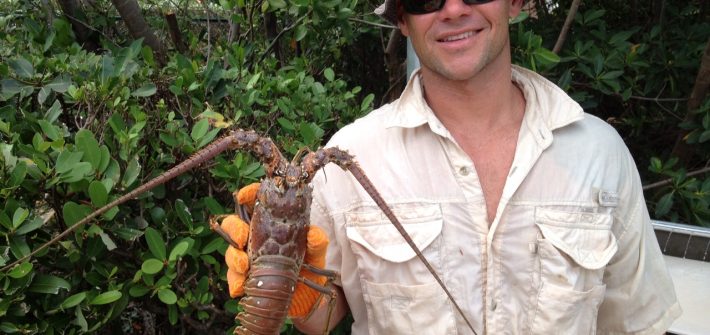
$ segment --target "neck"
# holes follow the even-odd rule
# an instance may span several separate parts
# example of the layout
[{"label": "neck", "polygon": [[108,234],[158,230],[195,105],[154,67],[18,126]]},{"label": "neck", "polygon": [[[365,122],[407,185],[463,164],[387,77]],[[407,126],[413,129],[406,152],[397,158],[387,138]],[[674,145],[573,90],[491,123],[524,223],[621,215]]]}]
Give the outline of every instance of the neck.
[{"label": "neck", "polygon": [[485,134],[510,125],[519,126],[524,109],[524,99],[522,93],[512,81],[511,76],[512,69],[509,60],[500,64],[491,63],[479,72],[472,78],[462,81],[456,81],[445,78],[426,68],[422,68],[422,84],[426,101],[443,124],[453,133]]}]

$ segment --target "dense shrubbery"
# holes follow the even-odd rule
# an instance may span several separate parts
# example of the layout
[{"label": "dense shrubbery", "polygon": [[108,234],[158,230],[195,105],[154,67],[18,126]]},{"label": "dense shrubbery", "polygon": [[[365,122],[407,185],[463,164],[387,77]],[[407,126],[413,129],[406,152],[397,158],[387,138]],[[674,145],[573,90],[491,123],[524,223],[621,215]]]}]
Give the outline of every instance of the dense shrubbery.
[{"label": "dense shrubbery", "polygon": [[[382,63],[383,38],[390,30],[363,24],[353,18],[378,21],[369,13],[379,1],[258,1],[224,0],[210,4],[210,15],[231,18],[232,31],[224,21],[197,20],[205,15],[204,8],[180,2],[184,52],[168,50],[164,60],[142,43],[129,37],[109,1],[96,1],[81,17],[95,28],[93,36],[102,46],[93,52],[81,47],[69,20],[54,10],[50,21],[41,1],[25,1],[0,8],[0,168],[0,235],[0,266],[25,255],[92,211],[182,161],[230,127],[251,128],[268,135],[292,155],[302,146],[318,147],[338,128],[370,110],[387,90],[387,76],[364,75]],[[208,229],[207,216],[232,211],[231,191],[262,176],[261,167],[247,153],[229,153],[108,213],[33,259],[0,276],[0,331],[10,333],[128,333],[223,332],[233,326],[237,305],[225,293],[225,270],[220,257],[227,244]],[[708,101],[681,125],[687,110],[685,106],[710,29],[697,4],[667,5],[664,25],[632,19],[590,1],[582,7],[559,58],[548,50],[559,32],[568,4],[562,0],[556,10],[512,23],[515,62],[541,71],[575,96],[588,110],[612,123],[628,141],[647,183],[671,176],[673,182],[646,195],[655,217],[707,225],[710,184],[707,174],[689,178],[685,173],[707,165],[710,130],[710,105]],[[670,153],[680,129],[685,130],[694,155],[676,163]],[[159,39],[169,44],[158,6],[148,4],[146,18],[158,31]],[[269,19],[276,19],[279,36],[269,35]],[[621,5],[616,11],[632,10]]]}]

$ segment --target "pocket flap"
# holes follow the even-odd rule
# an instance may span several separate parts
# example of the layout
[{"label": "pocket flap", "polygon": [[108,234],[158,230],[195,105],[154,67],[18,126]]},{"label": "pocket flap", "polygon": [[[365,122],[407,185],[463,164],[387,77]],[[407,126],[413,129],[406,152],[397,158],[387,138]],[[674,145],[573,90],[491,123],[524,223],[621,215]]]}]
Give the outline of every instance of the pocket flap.
[{"label": "pocket flap", "polygon": [[[349,239],[361,245],[379,257],[390,262],[400,263],[412,259],[416,254],[395,227],[378,207],[367,207],[346,213],[346,234]],[[392,210],[416,245],[422,251],[434,241],[441,233],[443,222],[440,206],[434,204],[408,203],[390,206]]]},{"label": "pocket flap", "polygon": [[605,266],[616,252],[618,247],[615,237],[611,231],[611,226],[613,219],[610,214],[574,212],[568,212],[543,208],[535,208],[535,221],[546,240],[573,259],[578,264],[584,268],[592,270],[599,269]]}]

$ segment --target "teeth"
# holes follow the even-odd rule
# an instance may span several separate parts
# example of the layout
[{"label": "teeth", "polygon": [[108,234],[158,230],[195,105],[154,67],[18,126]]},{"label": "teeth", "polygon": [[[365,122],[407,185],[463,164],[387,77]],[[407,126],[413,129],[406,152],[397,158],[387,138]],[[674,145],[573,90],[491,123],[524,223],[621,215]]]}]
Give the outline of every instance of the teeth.
[{"label": "teeth", "polygon": [[465,32],[457,35],[451,36],[448,37],[443,40],[446,42],[460,40],[473,36],[473,32],[471,31],[467,32]]}]

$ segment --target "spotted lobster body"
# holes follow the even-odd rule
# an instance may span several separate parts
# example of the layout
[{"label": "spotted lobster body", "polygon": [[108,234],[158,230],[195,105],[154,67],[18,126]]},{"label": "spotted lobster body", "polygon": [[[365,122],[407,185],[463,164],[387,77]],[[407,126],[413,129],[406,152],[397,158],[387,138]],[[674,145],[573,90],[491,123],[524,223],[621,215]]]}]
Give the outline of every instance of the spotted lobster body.
[{"label": "spotted lobster body", "polygon": [[307,237],[311,198],[311,188],[305,183],[299,183],[290,188],[283,183],[277,185],[278,180],[266,179],[261,184],[250,225],[250,234],[248,248],[248,253],[251,266],[245,285],[246,296],[239,301],[244,311],[238,314],[237,318],[241,324],[235,331],[236,334],[278,334],[287,316],[290,302],[295,289],[307,245]]}]

